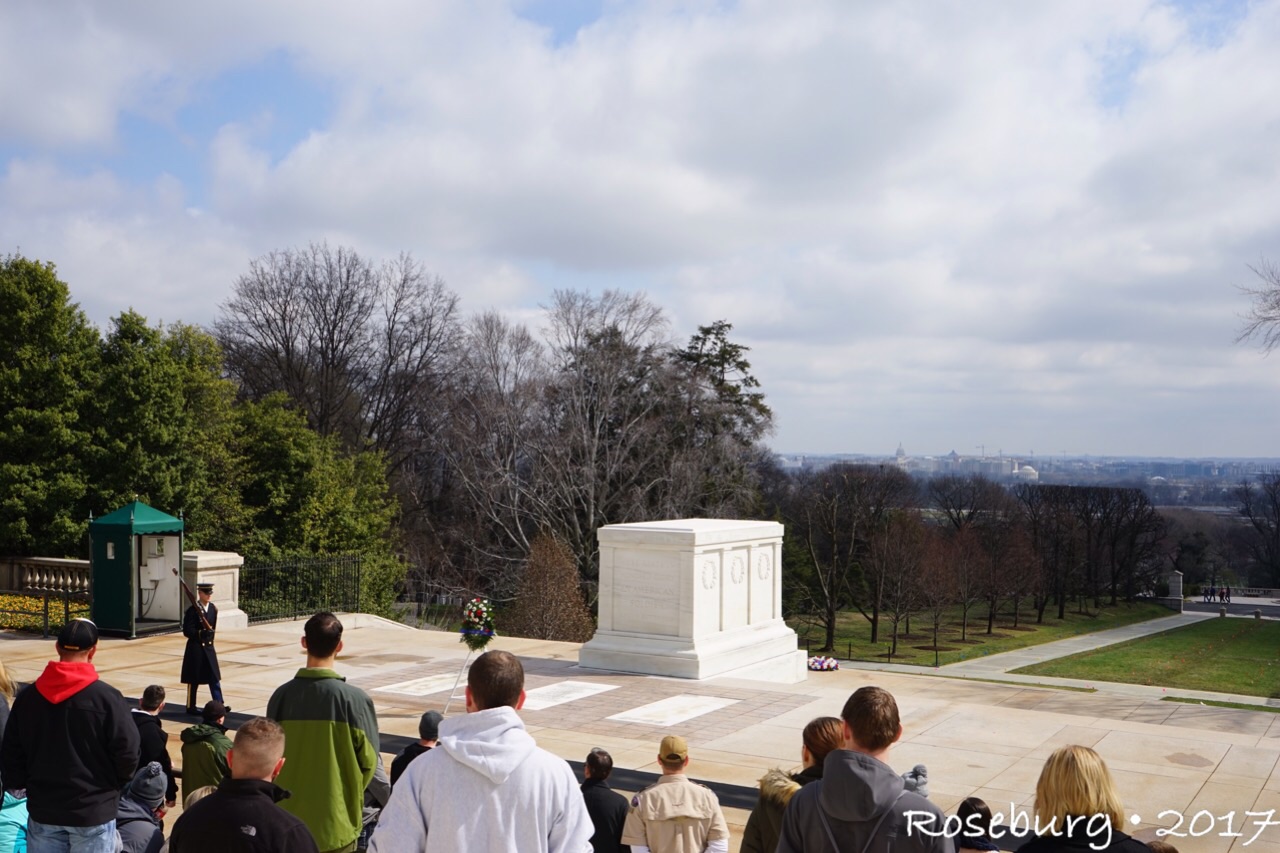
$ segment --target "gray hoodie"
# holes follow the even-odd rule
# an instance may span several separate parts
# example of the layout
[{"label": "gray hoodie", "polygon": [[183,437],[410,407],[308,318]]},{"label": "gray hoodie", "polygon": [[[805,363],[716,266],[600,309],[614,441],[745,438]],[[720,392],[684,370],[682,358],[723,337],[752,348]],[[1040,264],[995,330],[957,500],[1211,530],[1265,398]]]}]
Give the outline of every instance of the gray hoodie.
[{"label": "gray hoodie", "polygon": [[[843,749],[831,752],[825,760],[822,779],[804,787],[792,797],[784,815],[777,853],[918,853],[953,853],[953,842],[941,835],[945,817],[939,809],[919,794],[905,791],[902,777],[882,762],[866,754]],[[820,808],[839,848],[833,848],[818,809]]]},{"label": "gray hoodie", "polygon": [[440,724],[439,746],[414,759],[400,777],[382,813],[369,847],[370,853],[400,853],[405,850],[432,853],[589,853],[593,827],[575,777],[566,761],[537,747],[514,708],[503,707],[448,718]]}]

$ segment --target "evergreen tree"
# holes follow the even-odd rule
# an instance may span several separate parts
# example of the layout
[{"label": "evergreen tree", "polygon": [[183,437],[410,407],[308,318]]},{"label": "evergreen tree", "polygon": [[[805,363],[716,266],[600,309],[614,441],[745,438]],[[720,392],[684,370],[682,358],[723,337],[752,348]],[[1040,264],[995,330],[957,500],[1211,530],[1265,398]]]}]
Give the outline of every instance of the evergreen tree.
[{"label": "evergreen tree", "polygon": [[84,536],[89,508],[89,480],[85,464],[91,437],[81,415],[91,388],[95,387],[97,333],[79,308],[70,301],[68,286],[57,277],[54,265],[10,255],[0,260],[0,552],[14,555],[79,556],[85,551]]}]

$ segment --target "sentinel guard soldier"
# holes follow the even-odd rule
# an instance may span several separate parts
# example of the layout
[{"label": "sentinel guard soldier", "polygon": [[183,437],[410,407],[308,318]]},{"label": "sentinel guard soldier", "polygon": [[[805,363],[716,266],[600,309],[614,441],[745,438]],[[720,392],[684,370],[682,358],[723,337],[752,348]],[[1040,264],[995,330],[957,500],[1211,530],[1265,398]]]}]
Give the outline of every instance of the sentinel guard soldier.
[{"label": "sentinel guard soldier", "polygon": [[[208,684],[212,698],[220,703],[224,700],[220,685],[220,670],[214,643],[218,615],[216,606],[211,601],[214,588],[212,584],[202,583],[197,585],[198,600],[193,602],[188,608],[183,618],[183,634],[187,639],[180,679],[187,686],[186,714],[199,716],[202,712],[196,703],[198,685]],[[226,711],[231,711],[229,707],[224,706]]]}]

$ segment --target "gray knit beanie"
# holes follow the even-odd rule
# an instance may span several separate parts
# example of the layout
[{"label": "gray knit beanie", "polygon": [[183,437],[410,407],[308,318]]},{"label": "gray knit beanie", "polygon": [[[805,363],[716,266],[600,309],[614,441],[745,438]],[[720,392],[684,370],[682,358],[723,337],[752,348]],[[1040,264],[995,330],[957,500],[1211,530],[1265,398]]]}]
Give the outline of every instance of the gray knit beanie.
[{"label": "gray knit beanie", "polygon": [[139,769],[128,785],[127,793],[133,799],[154,811],[165,801],[167,778],[159,762],[152,761]]},{"label": "gray knit beanie", "polygon": [[919,764],[914,766],[912,770],[902,774],[904,784],[904,788],[908,791],[912,791],[924,797],[928,798],[928,780],[926,766]]}]

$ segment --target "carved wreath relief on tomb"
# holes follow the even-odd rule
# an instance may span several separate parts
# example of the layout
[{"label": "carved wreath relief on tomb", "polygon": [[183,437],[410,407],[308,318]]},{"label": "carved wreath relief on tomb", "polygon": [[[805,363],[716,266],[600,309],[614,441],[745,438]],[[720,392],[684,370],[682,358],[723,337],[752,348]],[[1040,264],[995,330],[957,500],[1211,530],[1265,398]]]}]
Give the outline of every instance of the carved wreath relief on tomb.
[{"label": "carved wreath relief on tomb", "polygon": [[739,585],[744,581],[746,573],[746,565],[744,559],[741,555],[733,556],[731,564],[730,576],[733,584]]},{"label": "carved wreath relief on tomb", "polygon": [[770,579],[772,571],[772,561],[771,556],[767,553],[762,552],[756,555],[756,564],[757,576],[762,582]]},{"label": "carved wreath relief on tomb", "polygon": [[714,589],[716,584],[716,576],[718,572],[716,561],[712,559],[708,559],[703,562],[701,573],[701,578],[703,587],[708,590]]}]

